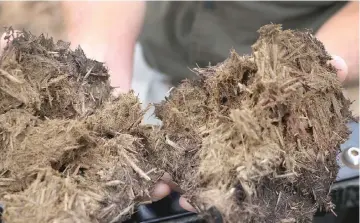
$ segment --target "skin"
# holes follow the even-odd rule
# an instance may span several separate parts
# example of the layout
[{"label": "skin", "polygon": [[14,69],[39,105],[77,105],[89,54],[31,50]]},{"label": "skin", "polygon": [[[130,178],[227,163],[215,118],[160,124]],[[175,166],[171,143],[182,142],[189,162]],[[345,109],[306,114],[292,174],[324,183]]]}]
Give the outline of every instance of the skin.
[{"label": "skin", "polygon": [[[118,87],[116,93],[125,92],[130,90],[133,68],[133,59],[135,44],[141,29],[145,11],[145,2],[140,1],[126,2],[75,2],[63,1],[63,8],[65,15],[68,37],[74,48],[80,44],[87,56],[107,64],[111,76],[110,80],[113,87]],[[338,71],[338,77],[345,85],[358,81],[359,69],[359,2],[350,2],[324,24],[316,34],[316,37],[323,42],[327,50],[334,55],[333,60],[329,61]],[[170,194],[171,190],[176,190],[176,186],[172,181],[170,174],[165,174],[160,180],[152,193],[153,201],[159,200]],[[195,210],[182,196],[179,202],[184,209],[195,212]],[[0,46],[0,53],[2,53],[5,46],[11,42],[4,40],[5,34],[1,37]],[[90,19],[87,15],[92,15]]]},{"label": "skin", "polygon": [[101,62],[106,62],[110,73],[110,81],[112,86],[117,88],[117,92],[126,92],[130,90],[133,70],[133,60],[135,44],[138,36],[142,27],[145,11],[145,2],[139,1],[132,1],[130,2],[122,1],[100,2],[86,1],[63,1],[62,4],[65,15],[65,21],[67,28],[68,38],[74,48],[80,44],[87,56]]},{"label": "skin", "polygon": [[[357,83],[358,85],[359,77],[359,1],[354,1],[348,3],[324,24],[321,27],[316,34],[316,36],[325,46],[325,47],[330,54],[336,55],[344,60],[344,61],[339,60],[339,57],[334,59],[339,63],[344,63],[345,60],[347,65],[346,70],[341,70],[338,74],[340,79],[344,81],[344,85],[351,85]],[[345,64],[337,64],[336,67],[346,67]]]},{"label": "skin", "polygon": [[[144,1],[120,2],[80,2],[64,1],[62,5],[65,15],[68,37],[74,48],[80,44],[88,56],[102,62],[106,62],[111,73],[111,83],[113,87],[118,87],[117,92],[126,92],[130,90],[132,77],[134,48],[137,38],[142,28],[146,5]],[[340,56],[347,62],[348,68],[338,75],[342,80],[345,78],[344,74],[348,72],[344,85],[358,82],[359,52],[359,2],[349,2],[322,26],[316,34],[316,37],[324,43],[326,48],[331,54]],[[91,19],[85,15],[91,15]],[[337,57],[334,61],[340,61]]]}]

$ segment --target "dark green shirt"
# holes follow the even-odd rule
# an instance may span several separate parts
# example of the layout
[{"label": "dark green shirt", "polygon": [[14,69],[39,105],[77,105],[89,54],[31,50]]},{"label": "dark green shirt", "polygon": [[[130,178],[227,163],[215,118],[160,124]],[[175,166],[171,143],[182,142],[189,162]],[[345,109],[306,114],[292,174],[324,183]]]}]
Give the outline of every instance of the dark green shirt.
[{"label": "dark green shirt", "polygon": [[215,2],[211,1],[199,2],[180,1],[176,2],[154,2],[148,1],[143,31],[139,39],[143,47],[145,60],[151,67],[170,76],[171,80],[175,83],[184,78],[190,78],[194,76],[189,68],[209,66],[210,62],[213,65],[224,60],[228,57],[230,49],[234,48],[238,54],[251,54],[251,45],[259,38],[257,31],[261,26],[271,23],[282,24],[284,29],[299,29],[308,28],[316,32],[324,22],[346,4],[346,2],[336,1],[298,1],[277,2],[263,1],[247,1]]}]

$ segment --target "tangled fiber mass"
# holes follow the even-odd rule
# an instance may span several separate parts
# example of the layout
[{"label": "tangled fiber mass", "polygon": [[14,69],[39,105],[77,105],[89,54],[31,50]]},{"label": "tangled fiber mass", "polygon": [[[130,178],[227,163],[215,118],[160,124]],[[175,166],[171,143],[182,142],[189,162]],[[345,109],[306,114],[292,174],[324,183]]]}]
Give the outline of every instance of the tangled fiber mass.
[{"label": "tangled fiber mass", "polygon": [[145,111],[141,109],[139,100],[132,92],[115,97],[111,95],[107,69],[101,63],[88,59],[80,48],[70,51],[68,43],[60,41],[55,44],[52,39],[42,35],[37,37],[26,32],[14,41],[1,58],[0,68],[0,200],[6,208],[3,218],[5,222],[120,222],[129,218],[138,203],[151,201],[150,192],[156,181],[166,172],[170,174],[196,209],[211,221],[210,207],[215,207],[227,222],[311,222],[313,215],[318,207],[330,211],[334,208],[328,192],[337,175],[336,156],[340,147],[350,134],[346,124],[352,117],[349,107],[351,103],[344,96],[334,68],[326,62],[331,59],[321,43],[308,31],[282,30],[280,25],[270,24],[259,29],[259,38],[252,47],[254,53],[249,56],[240,56],[233,50],[228,59],[218,65],[193,70],[199,75],[196,80],[185,80],[170,92],[170,96],[155,106],[155,114],[163,122],[162,126],[140,125]]}]

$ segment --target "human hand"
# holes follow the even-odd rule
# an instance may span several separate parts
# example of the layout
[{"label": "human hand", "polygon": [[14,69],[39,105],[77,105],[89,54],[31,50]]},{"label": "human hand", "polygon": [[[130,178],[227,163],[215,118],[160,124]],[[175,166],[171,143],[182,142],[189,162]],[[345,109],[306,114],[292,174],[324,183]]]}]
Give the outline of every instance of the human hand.
[{"label": "human hand", "polygon": [[347,67],[347,71],[346,80],[342,80],[343,86],[346,87],[354,86],[358,86],[359,76],[359,3],[356,1],[350,1],[335,13],[326,21],[322,25],[317,31],[314,36],[323,44],[325,48],[329,53],[333,55],[335,54],[341,57],[346,61]]},{"label": "human hand", "polygon": [[334,55],[332,57],[333,59],[328,62],[337,69],[337,75],[340,81],[343,82],[344,82],[348,74],[348,67],[346,63],[341,57]]},{"label": "human hand", "polygon": [[[153,191],[152,190],[151,196],[153,201],[157,201],[162,199],[169,195],[173,191],[180,192],[181,194],[181,190],[177,184],[173,182],[172,178],[168,173],[164,173],[164,174],[156,184]],[[191,212],[196,212],[195,208],[191,206],[189,202],[182,196],[179,199],[179,205],[184,209]]]},{"label": "human hand", "polygon": [[18,30],[13,30],[13,32],[12,33],[8,33],[6,32],[2,34],[0,41],[0,57],[4,52],[4,51],[11,43],[11,41],[15,38],[17,38],[22,35],[21,34],[22,32]]}]

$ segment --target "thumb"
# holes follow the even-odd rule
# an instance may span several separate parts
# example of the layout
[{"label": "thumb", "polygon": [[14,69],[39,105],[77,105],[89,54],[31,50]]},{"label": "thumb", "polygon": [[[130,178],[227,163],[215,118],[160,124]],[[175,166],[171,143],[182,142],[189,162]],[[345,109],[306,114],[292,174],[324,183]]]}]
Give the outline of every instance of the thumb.
[{"label": "thumb", "polygon": [[2,34],[0,38],[0,55],[2,55],[4,51],[11,43],[14,39],[20,37],[22,34],[22,32],[18,30],[9,30],[9,31]]},{"label": "thumb", "polygon": [[348,67],[345,61],[341,57],[334,55],[332,55],[332,57],[333,59],[328,62],[337,69],[337,75],[340,81],[343,82],[344,82],[348,74]]}]

